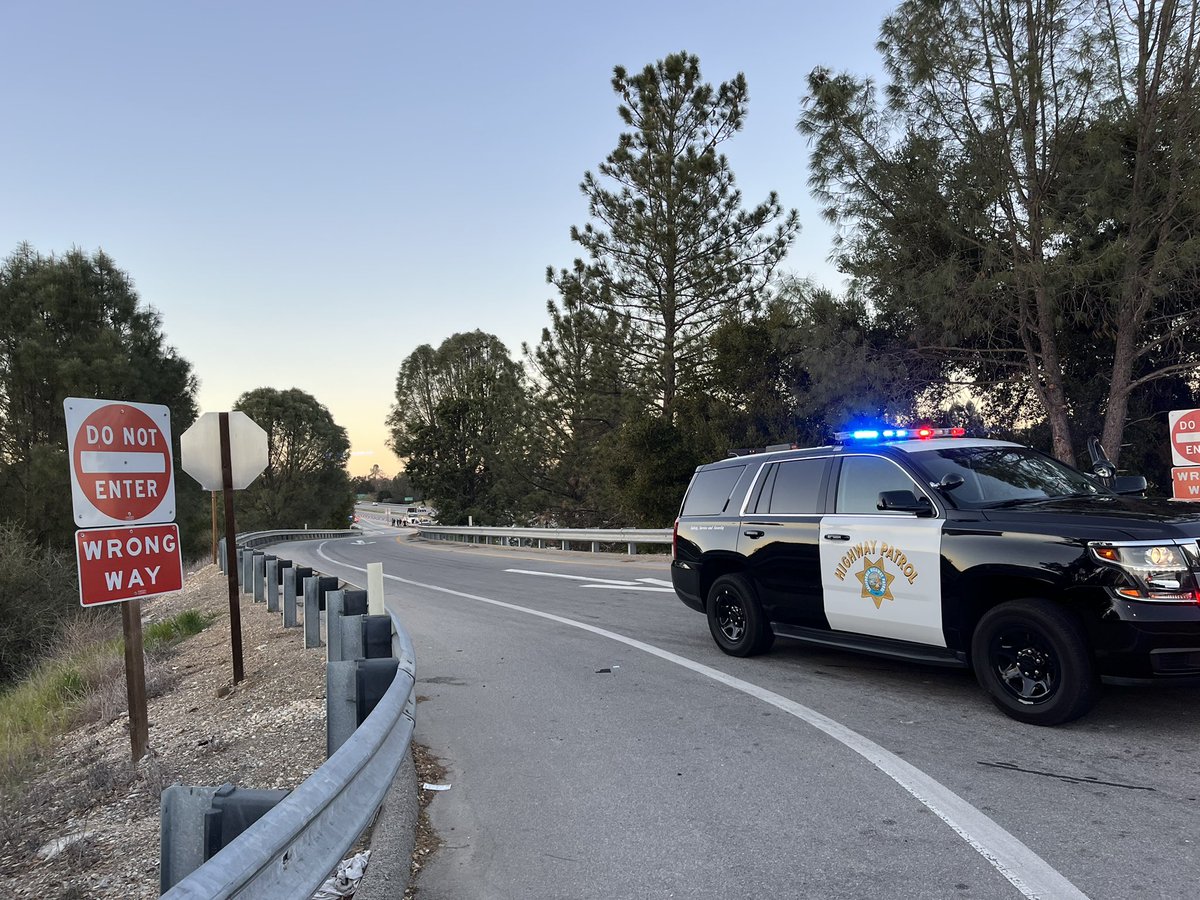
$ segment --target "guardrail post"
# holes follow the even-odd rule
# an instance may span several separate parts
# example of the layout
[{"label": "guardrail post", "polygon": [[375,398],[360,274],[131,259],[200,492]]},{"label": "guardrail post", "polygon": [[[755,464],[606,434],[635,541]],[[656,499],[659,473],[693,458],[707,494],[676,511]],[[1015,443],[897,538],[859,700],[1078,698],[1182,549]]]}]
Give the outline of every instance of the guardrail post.
[{"label": "guardrail post", "polygon": [[253,592],[253,598],[256,603],[265,601],[265,553],[258,551],[254,551],[252,562]]},{"label": "guardrail post", "polygon": [[244,582],[243,576],[244,572],[244,562],[243,557],[245,552],[243,548],[238,547],[236,550],[236,561],[239,590]]},{"label": "guardrail post", "polygon": [[164,790],[160,798],[160,892],[165,892],[233,841],[246,829],[287,796],[289,791],[281,789],[245,789],[227,783],[219,787],[192,787],[176,784]]},{"label": "guardrail post", "polygon": [[591,552],[595,553],[599,552],[600,541],[591,541]]},{"label": "guardrail post", "polygon": [[561,549],[566,552],[569,548],[569,542],[565,539],[561,541]]},{"label": "guardrail post", "polygon": [[349,739],[356,727],[356,661],[336,661],[327,663],[326,672],[326,691],[327,703],[326,726],[326,754],[328,759]]},{"label": "guardrail post", "polygon": [[218,561],[220,570],[222,574],[227,575],[226,539],[223,537],[218,540]]},{"label": "guardrail post", "polygon": [[285,628],[297,626],[297,569],[293,566],[289,566],[283,570],[283,608],[282,612],[283,624]]},{"label": "guardrail post", "polygon": [[253,590],[253,567],[254,551],[246,547],[242,553],[241,584],[243,594],[252,594]]},{"label": "guardrail post", "polygon": [[627,545],[627,553],[630,555],[636,555],[637,551],[637,544],[631,541]]},{"label": "guardrail post", "polygon": [[328,593],[326,604],[326,635],[327,663],[343,660],[342,635],[344,590],[336,590]]},{"label": "guardrail post", "polygon": [[304,599],[304,649],[317,648],[321,646],[320,633],[320,622],[319,599],[320,580],[319,576],[311,576],[304,579],[303,595]]},{"label": "guardrail post", "polygon": [[278,566],[279,560],[273,556],[267,556],[265,570],[265,587],[267,608],[268,612],[279,612],[279,597]]}]

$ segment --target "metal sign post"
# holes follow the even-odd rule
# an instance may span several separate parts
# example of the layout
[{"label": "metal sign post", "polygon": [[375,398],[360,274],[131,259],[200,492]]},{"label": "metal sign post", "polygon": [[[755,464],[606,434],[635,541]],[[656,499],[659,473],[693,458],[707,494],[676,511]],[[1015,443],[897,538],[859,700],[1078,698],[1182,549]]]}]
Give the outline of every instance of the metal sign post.
[{"label": "metal sign post", "polygon": [[234,684],[244,680],[235,518],[232,492],[244,489],[265,469],[268,461],[268,442],[266,432],[242,412],[204,413],[181,436],[181,467],[205,489],[213,492],[213,525],[214,559],[216,555],[216,490],[223,493],[225,520],[226,570],[229,586],[229,598]]},{"label": "metal sign post", "polygon": [[234,517],[232,463],[228,413],[219,413],[220,454],[224,501],[229,601],[230,609],[233,674],[234,685],[243,680],[243,656],[237,571],[236,531]]}]

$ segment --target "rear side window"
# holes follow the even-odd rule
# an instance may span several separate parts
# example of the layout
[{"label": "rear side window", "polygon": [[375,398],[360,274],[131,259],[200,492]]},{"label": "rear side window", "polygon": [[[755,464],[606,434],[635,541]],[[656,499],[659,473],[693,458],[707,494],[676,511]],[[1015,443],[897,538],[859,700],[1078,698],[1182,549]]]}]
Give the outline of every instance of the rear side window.
[{"label": "rear side window", "polygon": [[818,509],[827,460],[822,458],[793,460],[779,463],[775,466],[774,477],[759,502],[758,509],[776,515],[816,514]]},{"label": "rear side window", "polygon": [[684,500],[681,515],[692,516],[719,515],[725,511],[732,491],[747,466],[722,467],[704,470],[696,473]]}]

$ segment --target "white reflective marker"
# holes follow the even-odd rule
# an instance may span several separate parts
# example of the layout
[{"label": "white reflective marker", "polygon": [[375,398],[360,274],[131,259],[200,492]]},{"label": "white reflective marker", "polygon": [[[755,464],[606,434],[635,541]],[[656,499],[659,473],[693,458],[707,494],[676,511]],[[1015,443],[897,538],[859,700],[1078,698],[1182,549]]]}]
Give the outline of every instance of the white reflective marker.
[{"label": "white reflective marker", "polygon": [[166,455],[161,453],[101,451],[84,451],[79,454],[82,473],[89,474],[141,473],[161,473],[166,471]]},{"label": "white reflective marker", "polygon": [[[762,701],[809,724],[861,756],[890,778],[944,822],[980,854],[1028,900],[1088,900],[1087,895],[1022,842],[989,817],[927,774],[874,742],[830,718],[784,696],[711,667],[651,645],[583,622],[501,601],[384,573],[384,578],[412,586],[531,615],[598,635],[675,664]],[[365,569],[332,559],[323,552],[326,541],[317,546],[317,555],[333,564],[362,573]]]}]

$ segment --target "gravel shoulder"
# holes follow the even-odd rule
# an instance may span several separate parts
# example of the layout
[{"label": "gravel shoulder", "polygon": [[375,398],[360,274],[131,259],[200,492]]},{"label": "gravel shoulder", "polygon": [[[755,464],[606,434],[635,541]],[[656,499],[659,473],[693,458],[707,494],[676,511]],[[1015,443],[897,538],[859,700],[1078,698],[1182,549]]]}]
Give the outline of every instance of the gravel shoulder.
[{"label": "gravel shoulder", "polygon": [[149,753],[135,765],[131,761],[123,676],[107,703],[97,704],[99,718],[79,725],[60,738],[26,785],[24,797],[0,811],[0,896],[19,898],[154,898],[159,896],[159,794],[168,784],[219,785],[228,782],[251,788],[294,788],[320,766],[325,756],[325,705],[324,650],[304,650],[301,628],[284,629],[279,614],[267,612],[266,605],[241,597],[241,615],[245,680],[233,686],[227,579],[211,564],[188,575],[182,591],[143,601],[143,625],[193,609],[217,617],[203,632],[185,640],[164,657],[147,660]]}]

